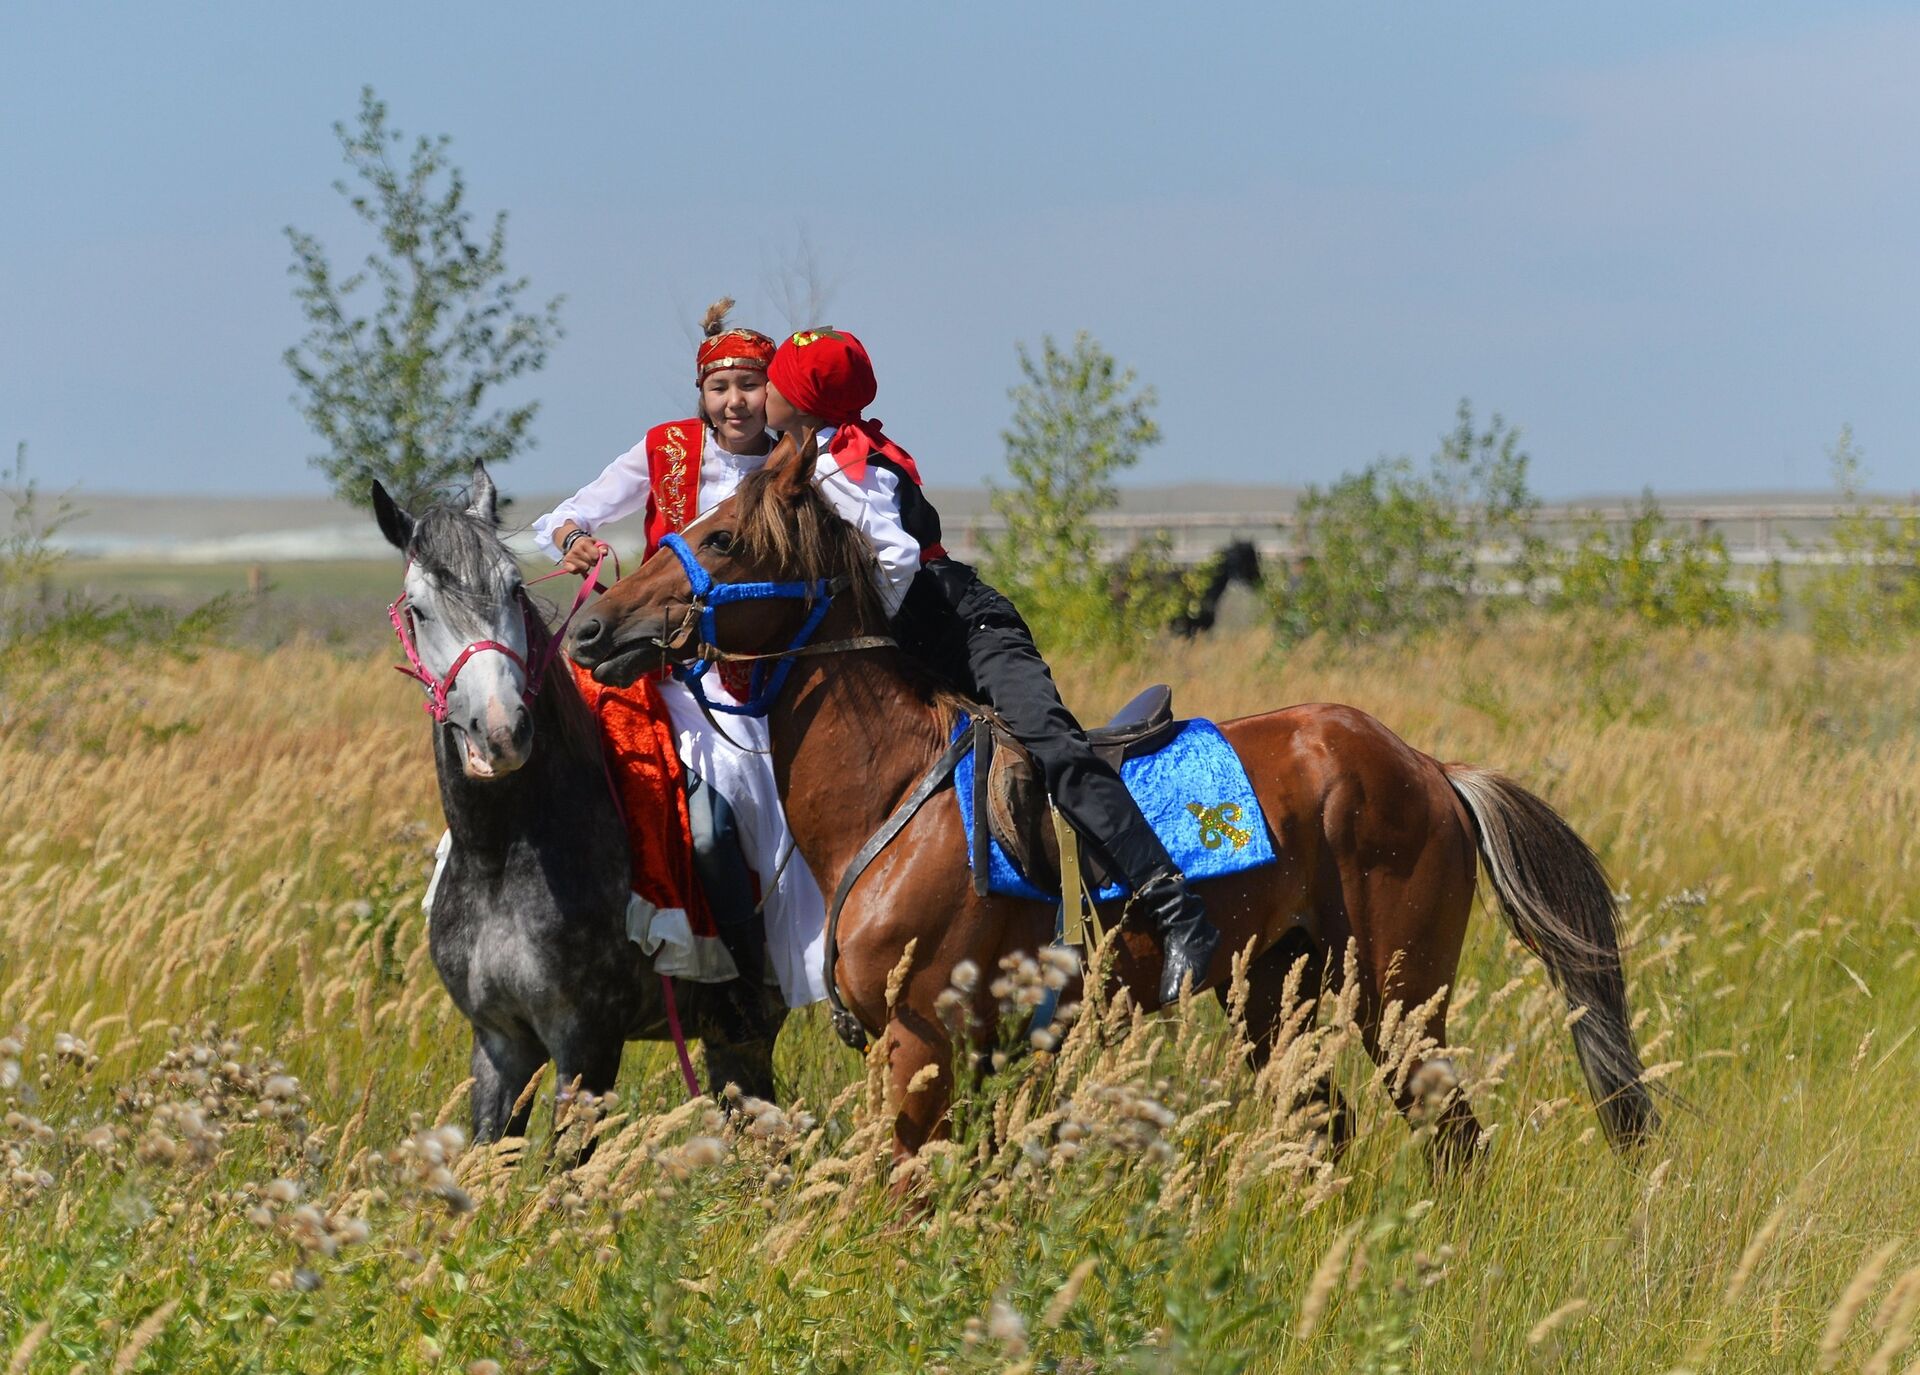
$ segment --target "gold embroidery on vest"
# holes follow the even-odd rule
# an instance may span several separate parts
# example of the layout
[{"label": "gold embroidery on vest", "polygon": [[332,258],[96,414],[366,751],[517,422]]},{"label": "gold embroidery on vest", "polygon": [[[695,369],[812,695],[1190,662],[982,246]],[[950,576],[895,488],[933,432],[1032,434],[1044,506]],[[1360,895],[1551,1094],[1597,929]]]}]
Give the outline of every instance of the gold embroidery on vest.
[{"label": "gold embroidery on vest", "polygon": [[676,531],[685,527],[687,514],[686,489],[687,452],[684,432],[679,425],[671,425],[665,428],[661,448],[669,461],[661,479],[666,499],[664,507],[669,527]]}]

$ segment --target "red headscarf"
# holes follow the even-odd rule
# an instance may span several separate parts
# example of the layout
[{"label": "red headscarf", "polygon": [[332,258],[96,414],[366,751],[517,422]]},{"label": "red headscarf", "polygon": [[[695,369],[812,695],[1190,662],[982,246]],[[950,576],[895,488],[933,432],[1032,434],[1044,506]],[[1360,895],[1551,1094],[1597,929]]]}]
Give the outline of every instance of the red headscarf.
[{"label": "red headscarf", "polygon": [[771,338],[751,329],[733,328],[704,338],[697,352],[697,380],[703,381],[712,372],[725,369],[742,368],[766,371],[775,353],[775,344]]},{"label": "red headscarf", "polygon": [[862,413],[877,395],[877,384],[869,356],[856,336],[827,326],[796,333],[778,347],[768,367],[768,380],[796,409],[837,427],[827,449],[847,476],[857,482],[864,477],[869,456],[879,454],[900,466],[917,485],[920,480],[913,458],[883,435],[881,421],[862,418]]}]

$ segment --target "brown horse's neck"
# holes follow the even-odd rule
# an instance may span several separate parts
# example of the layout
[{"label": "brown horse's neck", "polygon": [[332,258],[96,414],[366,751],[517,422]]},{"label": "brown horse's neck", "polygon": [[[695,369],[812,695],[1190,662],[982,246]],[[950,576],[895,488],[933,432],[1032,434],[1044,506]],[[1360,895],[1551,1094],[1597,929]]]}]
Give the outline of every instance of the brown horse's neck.
[{"label": "brown horse's neck", "polygon": [[[848,862],[934,762],[945,745],[953,716],[944,699],[896,648],[872,648],[800,658],[767,720],[777,780],[794,838],[823,885],[830,889]],[[819,643],[862,633],[836,612],[820,629]]]}]

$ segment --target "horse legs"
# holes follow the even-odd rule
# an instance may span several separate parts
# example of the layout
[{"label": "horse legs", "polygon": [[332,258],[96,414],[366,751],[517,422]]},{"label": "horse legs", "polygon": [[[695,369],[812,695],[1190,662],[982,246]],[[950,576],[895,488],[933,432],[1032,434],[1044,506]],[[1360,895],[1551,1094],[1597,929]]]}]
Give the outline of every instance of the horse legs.
[{"label": "horse legs", "polygon": [[[1387,1084],[1396,1106],[1414,1127],[1432,1126],[1435,1158],[1444,1167],[1454,1170],[1468,1163],[1482,1130],[1465,1096],[1452,1081],[1452,1065],[1444,1059],[1412,1053],[1407,1037],[1426,1038],[1444,1048],[1446,1040],[1447,989],[1456,973],[1471,903],[1473,868],[1458,882],[1457,858],[1436,842],[1405,872],[1377,868],[1359,873],[1342,864],[1344,908],[1358,949],[1358,1021],[1368,1055],[1390,1077]],[[1405,1017],[1433,999],[1433,1010],[1421,1026],[1404,1026],[1389,1044],[1382,1038],[1387,1007],[1396,1002]]]},{"label": "horse legs", "polygon": [[[1253,960],[1247,971],[1248,996],[1245,1013],[1251,1065],[1256,1074],[1264,1068],[1276,1048],[1277,1038],[1289,1015],[1298,1008],[1285,1003],[1285,986],[1296,963],[1305,960],[1298,996],[1302,1001],[1318,1002],[1326,975],[1325,951],[1297,926]],[[1325,1133],[1329,1156],[1337,1161],[1349,1145],[1355,1129],[1352,1109],[1338,1087],[1323,1079],[1309,1092],[1309,1099],[1324,1104],[1327,1115]],[[1225,1008],[1231,991],[1224,984],[1213,991]]]},{"label": "horse legs", "polygon": [[715,1098],[723,1098],[728,1085],[736,1085],[743,1095],[771,1102],[775,1099],[773,1060],[774,1045],[772,1039],[760,1039],[739,1043],[724,1042],[711,1035],[702,1036],[708,1075],[708,1090]]},{"label": "horse legs", "polygon": [[475,1026],[471,1059],[471,1104],[474,1141],[487,1144],[507,1136],[524,1136],[531,1109],[529,1104],[514,1112],[514,1107],[524,1089],[549,1058],[544,1048],[529,1035],[515,1036]]},{"label": "horse legs", "polygon": [[[596,1024],[574,1021],[553,1030],[550,1037],[556,1074],[555,1125],[556,1137],[569,1118],[568,1109],[576,1095],[601,1096],[611,1091],[615,1085],[624,1047],[624,1036],[618,1023]],[[591,1154],[593,1145],[587,1144],[573,1164],[584,1163]]]},{"label": "horse legs", "polygon": [[889,1097],[896,1109],[894,1125],[894,1156],[897,1162],[916,1155],[927,1142],[951,1129],[948,1114],[953,1090],[950,1039],[937,1021],[908,1004],[897,1007],[885,1033],[888,1063]]}]

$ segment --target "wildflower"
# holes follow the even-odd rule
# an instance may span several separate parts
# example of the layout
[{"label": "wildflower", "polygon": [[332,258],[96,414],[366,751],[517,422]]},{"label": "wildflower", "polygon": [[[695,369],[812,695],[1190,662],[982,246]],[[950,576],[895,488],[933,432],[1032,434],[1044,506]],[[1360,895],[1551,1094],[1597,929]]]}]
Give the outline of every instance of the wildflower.
[{"label": "wildflower", "polygon": [[972,993],[977,986],[980,972],[978,965],[972,959],[963,959],[954,965],[949,978],[950,986],[962,993]]}]

